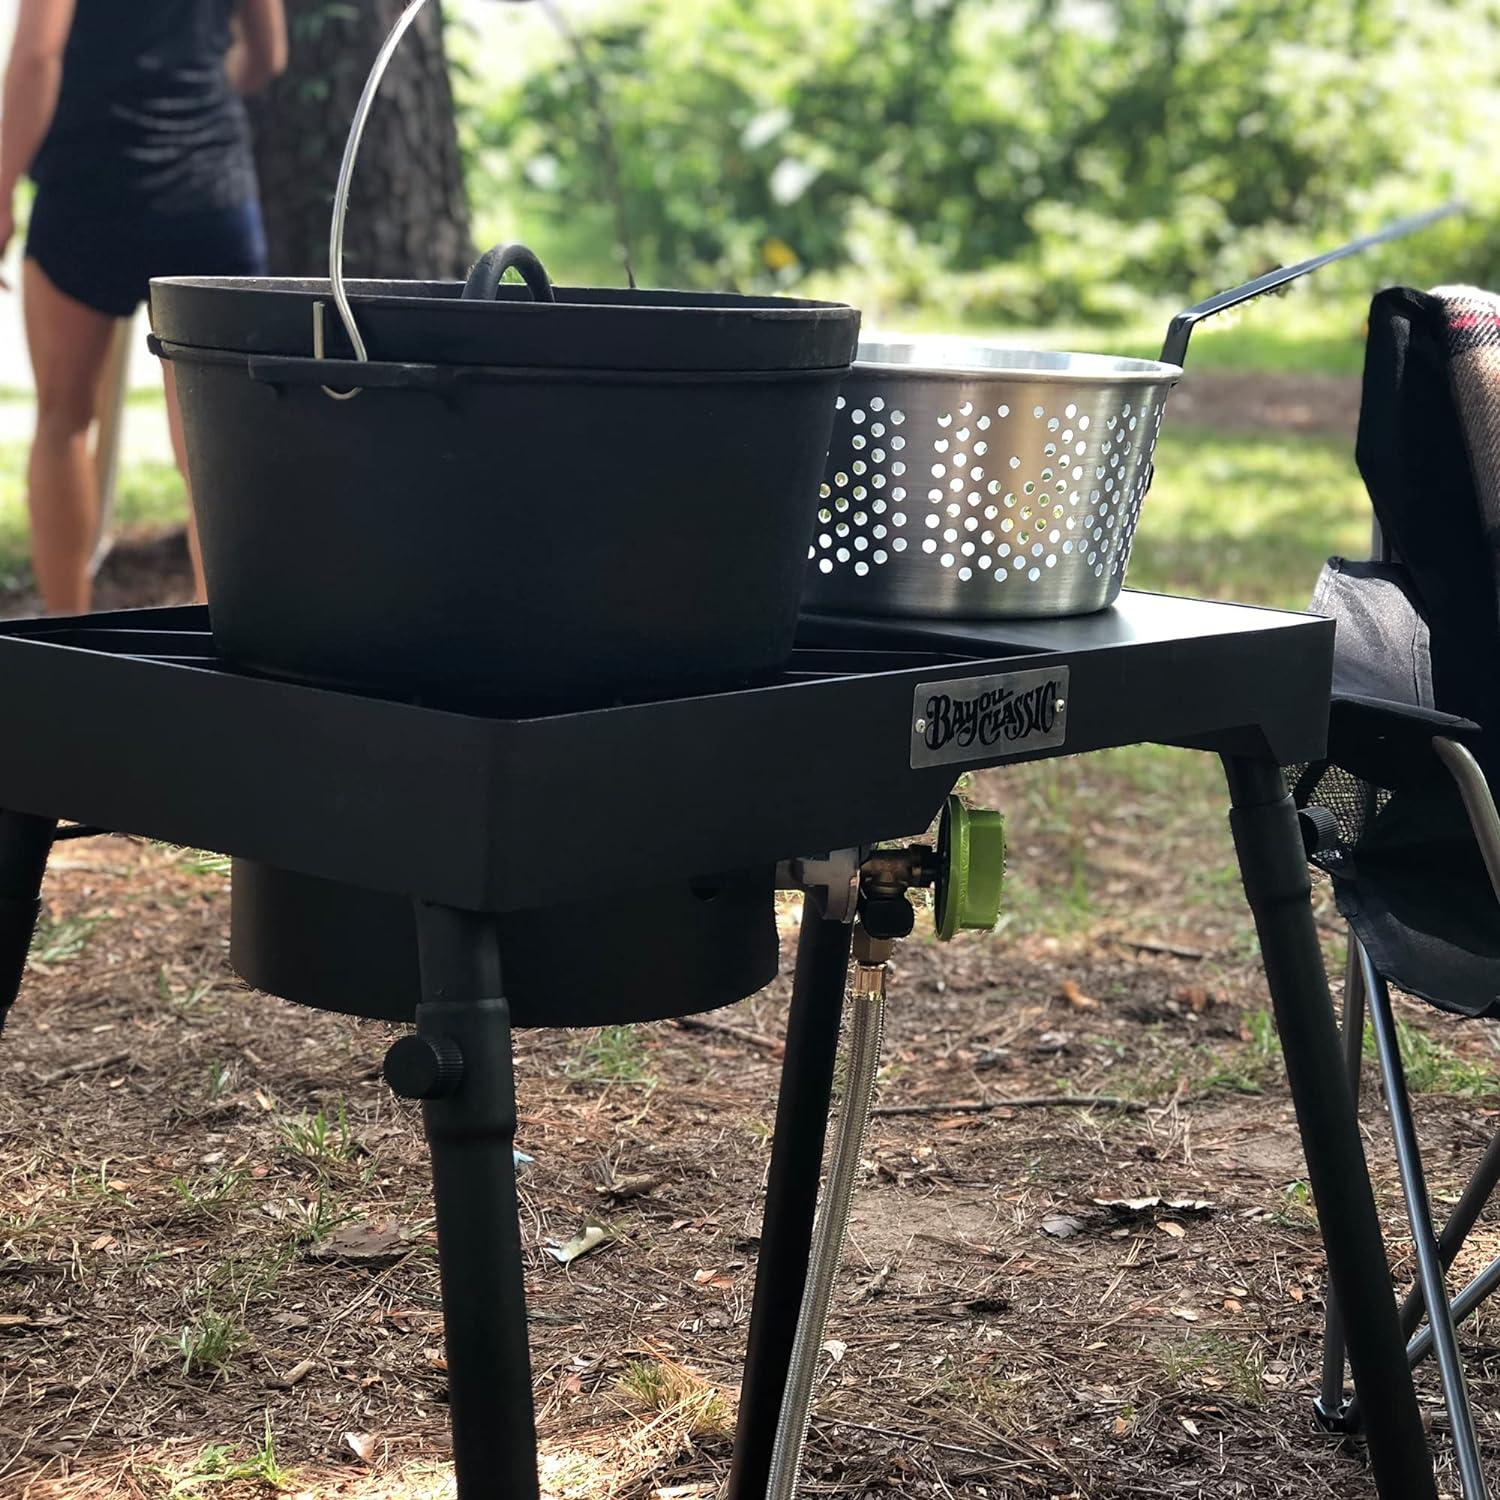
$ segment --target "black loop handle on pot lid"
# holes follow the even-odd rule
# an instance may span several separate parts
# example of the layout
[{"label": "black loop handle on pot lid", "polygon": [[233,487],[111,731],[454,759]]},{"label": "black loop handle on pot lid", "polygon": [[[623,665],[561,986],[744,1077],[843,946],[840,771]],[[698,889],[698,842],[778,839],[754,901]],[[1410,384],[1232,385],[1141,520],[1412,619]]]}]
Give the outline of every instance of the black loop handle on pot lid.
[{"label": "black loop handle on pot lid", "polygon": [[550,278],[539,258],[524,244],[510,243],[497,246],[481,256],[469,273],[461,295],[463,300],[493,301],[497,295],[502,278],[507,270],[516,270],[530,291],[534,302],[550,304],[556,302]]}]

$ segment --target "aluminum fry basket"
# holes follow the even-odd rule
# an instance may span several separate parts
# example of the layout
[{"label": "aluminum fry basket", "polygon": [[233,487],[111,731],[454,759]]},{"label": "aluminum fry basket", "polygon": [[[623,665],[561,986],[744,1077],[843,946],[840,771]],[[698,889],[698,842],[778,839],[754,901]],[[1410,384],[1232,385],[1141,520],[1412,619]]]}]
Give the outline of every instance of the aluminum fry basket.
[{"label": "aluminum fry basket", "polygon": [[864,343],[838,403],[803,602],[811,609],[845,614],[990,617],[1068,615],[1095,611],[1109,606],[1121,588],[1168,392],[1183,373],[1179,365],[1107,356],[1016,350],[938,340]]},{"label": "aluminum fry basket", "polygon": [[1205,319],[1272,292],[1329,263],[1425,227],[1459,209],[1452,203],[1387,225],[1377,231],[1198,302],[1172,318],[1159,361],[1018,349],[935,338],[864,340],[839,401],[804,589],[804,608],[837,614],[989,618],[1084,614],[1106,608],[1121,590],[1168,393],[1182,376],[1191,332]]}]

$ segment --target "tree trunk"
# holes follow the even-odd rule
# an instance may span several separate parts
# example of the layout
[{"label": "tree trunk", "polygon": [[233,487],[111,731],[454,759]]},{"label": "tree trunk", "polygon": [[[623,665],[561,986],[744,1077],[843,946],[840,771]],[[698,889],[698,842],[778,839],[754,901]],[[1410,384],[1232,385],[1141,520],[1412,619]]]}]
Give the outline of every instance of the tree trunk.
[{"label": "tree trunk", "polygon": [[[474,256],[440,5],[430,2],[407,33],[390,64],[366,128],[353,181],[345,242],[345,271],[352,277],[444,279],[463,275]],[[251,106],[271,271],[278,275],[327,275],[331,205],[348,128],[373,59],[406,0],[286,0],[290,37],[289,70]]]}]

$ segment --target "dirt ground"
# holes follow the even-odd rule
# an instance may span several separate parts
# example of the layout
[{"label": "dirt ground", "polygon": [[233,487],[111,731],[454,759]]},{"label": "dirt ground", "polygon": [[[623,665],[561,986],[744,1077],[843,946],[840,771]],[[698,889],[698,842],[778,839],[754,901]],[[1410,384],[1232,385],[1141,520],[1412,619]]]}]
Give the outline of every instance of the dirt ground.
[{"label": "dirt ground", "polygon": [[[1371,1494],[1361,1446],[1319,1434],[1310,1420],[1323,1302],[1318,1238],[1265,997],[1209,773],[1190,757],[1130,752],[976,777],[971,796],[1011,811],[1013,915],[996,935],[936,945],[925,916],[896,963],[880,1103],[926,1109],[875,1121],[821,1376],[803,1493],[839,1497],[1349,1497]],[[197,1496],[422,1497],[448,1494],[441,1327],[419,1120],[377,1077],[389,1031],[248,993],[226,968],[227,877],[220,862],[167,846],[100,838],[58,848],[33,967],[0,1048],[0,1496]],[[680,1500],[717,1495],[724,1474],[752,1280],[796,911],[785,908],[783,978],[714,1019],[748,1035],[658,1025],[519,1037],[523,1214],[536,1391],[549,1495]],[[1495,1056],[1485,1028],[1452,1026],[1410,1006],[1434,1192],[1449,1202],[1493,1123]],[[1500,1376],[1490,1321],[1467,1331],[1477,1405],[1493,1445]],[[1370,1146],[1398,1270],[1410,1261],[1384,1126],[1369,1107]],[[945,1111],[942,1104],[1067,1094],[1122,1100],[1122,1105]],[[608,1242],[565,1268],[546,1252],[595,1222]],[[1486,1227],[1459,1269],[1500,1250],[1500,1234]],[[1440,1449],[1445,1427],[1430,1374],[1421,1386]]]}]

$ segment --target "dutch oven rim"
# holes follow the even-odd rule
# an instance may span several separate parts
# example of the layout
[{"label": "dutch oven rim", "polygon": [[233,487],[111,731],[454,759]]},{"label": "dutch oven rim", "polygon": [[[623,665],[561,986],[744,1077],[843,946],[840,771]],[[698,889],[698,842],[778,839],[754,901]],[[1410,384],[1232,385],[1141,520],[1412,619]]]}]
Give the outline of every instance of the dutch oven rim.
[{"label": "dutch oven rim", "polygon": [[[468,302],[466,309],[606,309],[615,312],[771,314],[786,317],[842,317],[859,312],[849,303],[772,294],[753,294],[677,288],[629,288],[553,285],[557,300],[554,304],[535,303],[524,284],[504,283],[494,300]],[[237,292],[269,296],[333,298],[328,277],[180,276],[152,277],[151,287]],[[465,284],[461,281],[388,278],[350,278],[346,283],[352,305],[370,307],[459,302]],[[410,295],[368,289],[393,287],[428,288],[427,292]],[[631,301],[675,297],[697,300],[679,304],[668,301]],[[579,293],[598,294],[602,300],[584,300]]]},{"label": "dutch oven rim", "polygon": [[183,344],[151,334],[147,341],[150,351],[160,359],[192,364],[243,367],[256,382],[273,386],[310,384],[383,389],[420,388],[437,391],[486,384],[536,384],[543,383],[676,385],[706,383],[812,382],[847,379],[849,365],[795,367],[783,369],[747,368],[654,369],[650,368],[495,365],[375,360],[361,363],[347,358],[269,355],[215,347]]},{"label": "dutch oven rim", "polygon": [[[362,281],[351,284],[352,304],[373,358],[393,362],[496,367],[657,371],[772,370],[847,370],[854,360],[860,322],[859,310],[844,303],[727,293],[558,286],[556,303],[533,303],[525,286],[503,285],[495,302],[460,301],[461,282]],[[186,349],[217,349],[253,355],[307,356],[313,352],[313,307],[322,302],[327,355],[345,361],[352,353],[324,278],[171,277],[152,280],[150,322],[159,339]]]}]

